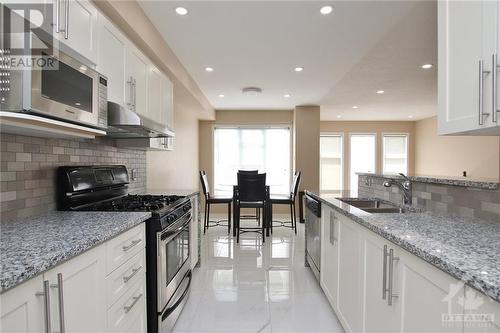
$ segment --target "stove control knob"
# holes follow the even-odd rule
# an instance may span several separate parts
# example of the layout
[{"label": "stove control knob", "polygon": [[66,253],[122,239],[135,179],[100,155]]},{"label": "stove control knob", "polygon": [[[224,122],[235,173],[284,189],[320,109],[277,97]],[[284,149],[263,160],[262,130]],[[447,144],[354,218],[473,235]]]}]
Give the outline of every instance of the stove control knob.
[{"label": "stove control knob", "polygon": [[173,222],[175,218],[175,216],[174,215],[170,215],[167,217],[167,221],[169,222]]},{"label": "stove control knob", "polygon": [[191,208],[188,206],[184,206],[183,209],[184,212],[186,212]]}]

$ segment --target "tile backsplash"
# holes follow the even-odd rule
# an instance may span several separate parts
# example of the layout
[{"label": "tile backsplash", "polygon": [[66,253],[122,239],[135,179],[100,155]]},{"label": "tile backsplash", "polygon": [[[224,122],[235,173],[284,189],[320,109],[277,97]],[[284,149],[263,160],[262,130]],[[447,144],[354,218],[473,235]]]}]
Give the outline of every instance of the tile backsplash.
[{"label": "tile backsplash", "polygon": [[[426,210],[441,213],[452,214],[469,217],[475,217],[490,221],[500,222],[500,190],[481,189],[469,187],[425,183],[413,181],[413,206]],[[389,188],[383,187],[384,178],[366,176],[360,174],[358,186],[358,197],[375,197],[387,200],[396,204],[401,204],[401,196],[400,189],[395,186]]]},{"label": "tile backsplash", "polygon": [[1,145],[0,166],[0,216],[2,221],[22,217],[27,217],[41,214],[56,209],[56,171],[58,166],[73,165],[124,164],[129,171],[133,168],[137,169],[137,180],[132,180],[130,176],[129,191],[133,193],[145,192],[146,183],[146,153],[142,150],[125,149],[115,147],[113,140],[106,138],[98,138],[94,140],[84,139],[56,139],[22,136],[2,133],[0,140]]}]

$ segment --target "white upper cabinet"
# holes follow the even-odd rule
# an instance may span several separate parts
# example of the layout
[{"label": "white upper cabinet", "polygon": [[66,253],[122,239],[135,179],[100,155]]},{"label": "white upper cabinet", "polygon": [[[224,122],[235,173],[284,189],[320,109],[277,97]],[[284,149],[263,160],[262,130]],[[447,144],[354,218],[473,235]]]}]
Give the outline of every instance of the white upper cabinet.
[{"label": "white upper cabinet", "polygon": [[108,100],[122,105],[126,105],[125,94],[125,84],[126,80],[125,75],[125,59],[127,47],[127,38],[112,24],[103,15],[99,15],[99,34],[98,39],[99,43],[98,62],[97,70],[108,78]]},{"label": "white upper cabinet", "polygon": [[148,92],[147,88],[149,64],[150,64],[149,60],[133,45],[129,43],[126,54],[125,61],[125,71],[126,85],[125,94],[127,103],[131,103],[133,110],[138,113],[144,116],[148,117]]},{"label": "white upper cabinet", "polygon": [[54,0],[54,28],[53,33],[55,37],[74,50],[95,64],[97,63],[97,34],[98,26],[97,22],[98,16],[98,10],[92,5],[91,1],[83,0]]},{"label": "white upper cabinet", "polygon": [[499,94],[497,75],[497,64],[493,64],[493,57],[498,54],[499,34],[499,9],[498,1],[464,1],[444,0],[438,2],[438,129],[438,134],[472,134],[483,135],[500,134],[500,129],[497,110],[497,105],[493,105],[494,101]]},{"label": "white upper cabinet", "polygon": [[148,110],[147,114],[148,118],[158,121],[160,123],[162,123],[162,94],[161,96],[162,88],[162,78],[163,74],[154,66],[150,66],[148,73]]},{"label": "white upper cabinet", "polygon": [[162,124],[166,125],[171,131],[174,131],[174,117],[173,94],[173,85],[171,81],[164,75],[162,75],[161,94],[162,99],[161,110],[161,116],[160,120]]}]

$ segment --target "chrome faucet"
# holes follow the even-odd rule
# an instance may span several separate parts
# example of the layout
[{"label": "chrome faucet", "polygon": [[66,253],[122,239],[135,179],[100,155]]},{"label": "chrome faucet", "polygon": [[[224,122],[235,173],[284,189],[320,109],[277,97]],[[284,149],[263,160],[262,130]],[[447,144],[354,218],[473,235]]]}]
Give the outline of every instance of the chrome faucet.
[{"label": "chrome faucet", "polygon": [[403,173],[399,173],[400,176],[404,178],[404,181],[400,182],[395,180],[390,180],[384,181],[383,186],[388,188],[394,185],[398,186],[402,191],[402,201],[403,205],[411,205],[412,203],[412,183],[410,179],[405,175]]}]

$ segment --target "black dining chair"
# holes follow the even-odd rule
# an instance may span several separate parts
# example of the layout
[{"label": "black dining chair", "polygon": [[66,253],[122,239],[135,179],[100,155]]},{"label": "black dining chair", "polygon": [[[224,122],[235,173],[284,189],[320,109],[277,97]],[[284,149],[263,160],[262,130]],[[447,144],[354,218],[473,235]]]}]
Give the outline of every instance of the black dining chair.
[{"label": "black dining chair", "polygon": [[[267,213],[267,206],[269,202],[269,189],[266,185],[266,173],[262,174],[238,174],[238,184],[235,188],[234,208],[235,212],[235,222],[237,238],[237,243],[239,243],[240,234],[246,232],[258,232],[262,234],[263,242],[265,242],[265,232]],[[241,227],[240,222],[240,213],[242,208],[251,208],[262,209],[263,213],[263,221],[260,227]]]},{"label": "black dining chair", "polygon": [[[256,212],[255,215],[241,215],[240,217],[244,219],[254,219],[256,220],[258,225],[260,225],[260,217],[261,219],[260,213],[260,209],[256,208]],[[254,175],[258,174],[258,170],[238,170],[238,174],[249,175]]]},{"label": "black dining chair", "polygon": [[208,179],[207,175],[205,171],[200,171],[200,179],[205,199],[204,227],[204,233],[206,233],[207,228],[222,225],[219,223],[225,220],[214,221],[212,225],[210,225],[210,206],[213,204],[228,204],[228,220],[227,218],[228,226],[228,235],[231,230],[231,205],[233,198],[229,196],[214,196],[210,194]]},{"label": "black dining chair", "polygon": [[[291,222],[290,220],[291,226],[287,226],[288,222],[280,221],[281,226],[290,228],[294,229],[296,235],[297,233],[296,212],[295,205],[295,201],[299,188],[301,175],[301,171],[296,171],[293,178],[291,189],[289,195],[272,195],[270,198],[270,204],[273,205],[275,204],[288,205],[290,206],[290,212]],[[272,221],[271,223],[271,231],[272,229]]]}]

